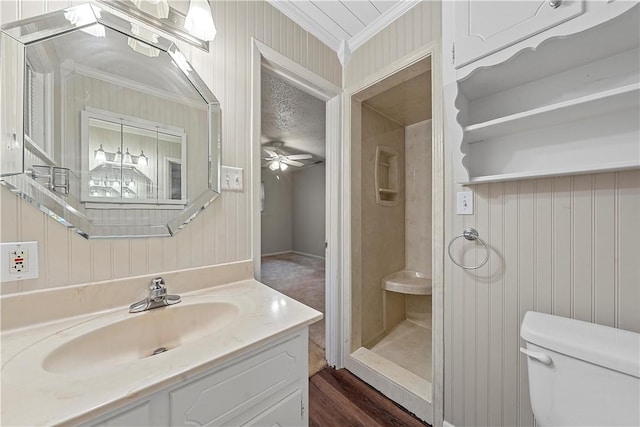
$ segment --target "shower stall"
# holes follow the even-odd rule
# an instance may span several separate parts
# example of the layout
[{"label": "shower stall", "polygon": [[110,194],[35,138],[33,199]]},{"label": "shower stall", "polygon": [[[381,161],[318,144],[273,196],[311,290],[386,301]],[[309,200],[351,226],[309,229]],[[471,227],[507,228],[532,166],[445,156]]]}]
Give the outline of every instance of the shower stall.
[{"label": "shower stall", "polygon": [[396,73],[352,98],[351,175],[351,340],[349,368],[364,380],[424,420],[431,422],[432,364],[432,182],[431,60],[425,59]]}]

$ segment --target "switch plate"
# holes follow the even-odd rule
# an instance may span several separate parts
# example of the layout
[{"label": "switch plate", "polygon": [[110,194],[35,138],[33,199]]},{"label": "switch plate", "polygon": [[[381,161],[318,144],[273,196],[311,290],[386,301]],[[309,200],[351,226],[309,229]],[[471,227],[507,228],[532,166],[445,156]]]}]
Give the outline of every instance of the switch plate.
[{"label": "switch plate", "polygon": [[243,182],[243,169],[239,168],[226,166],[222,166],[221,171],[221,189],[229,191],[243,191],[244,187]]},{"label": "switch plate", "polygon": [[32,242],[12,242],[0,244],[0,278],[2,282],[37,278],[39,276],[38,265],[38,241]]},{"label": "switch plate", "polygon": [[473,215],[473,191],[461,191],[457,193],[457,206],[456,213],[459,215]]}]

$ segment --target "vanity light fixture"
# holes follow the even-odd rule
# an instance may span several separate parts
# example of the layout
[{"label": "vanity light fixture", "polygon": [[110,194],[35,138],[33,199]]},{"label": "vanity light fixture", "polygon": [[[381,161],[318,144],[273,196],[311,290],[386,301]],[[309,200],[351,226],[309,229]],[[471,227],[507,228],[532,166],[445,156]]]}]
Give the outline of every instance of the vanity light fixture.
[{"label": "vanity light fixture", "polygon": [[106,162],[106,155],[104,150],[103,149],[102,145],[101,143],[99,147],[95,152],[95,159],[98,163],[103,164]]},{"label": "vanity light fixture", "polygon": [[128,149],[128,147],[124,155],[123,159],[123,163],[126,164],[133,164],[131,155]]},{"label": "vanity light fixture", "polygon": [[116,153],[115,154],[114,158],[114,162],[119,164],[120,163],[122,162],[122,153],[120,147],[118,147],[118,149]]},{"label": "vanity light fixture", "polygon": [[191,0],[188,12],[185,21],[185,28],[194,36],[206,41],[210,41],[214,40],[216,33],[216,29],[213,20],[211,8],[208,0]]},{"label": "vanity light fixture", "polygon": [[148,158],[144,153],[142,149],[139,157],[138,158],[138,163],[137,161],[138,166],[148,166]]},{"label": "vanity light fixture", "polygon": [[130,0],[138,9],[155,17],[159,19],[166,19],[169,15],[169,7],[168,0]]}]

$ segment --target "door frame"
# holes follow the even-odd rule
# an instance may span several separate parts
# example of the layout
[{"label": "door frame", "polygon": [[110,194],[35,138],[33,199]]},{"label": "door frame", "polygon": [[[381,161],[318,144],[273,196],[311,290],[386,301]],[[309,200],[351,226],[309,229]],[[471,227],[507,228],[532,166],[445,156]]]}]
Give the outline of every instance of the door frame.
[{"label": "door frame", "polygon": [[[343,129],[341,202],[342,206],[341,219],[341,247],[342,319],[343,352],[342,360],[348,369],[361,370],[362,364],[351,356],[352,320],[352,299],[351,288],[352,284],[351,231],[351,164],[352,116],[353,96],[392,75],[426,58],[431,57],[432,93],[432,249],[432,313],[433,318],[432,333],[432,416],[431,425],[442,426],[444,419],[444,254],[445,219],[444,210],[444,178],[445,164],[443,131],[444,127],[442,81],[442,55],[439,41],[435,41],[403,57],[345,89],[343,93]],[[390,387],[389,392],[393,393],[398,390]]]},{"label": "door frame", "polygon": [[340,237],[340,204],[341,152],[341,97],[342,89],[256,39],[252,37],[251,76],[251,140],[252,152],[250,165],[252,174],[251,185],[252,194],[251,201],[252,254],[254,263],[254,275],[257,281],[261,276],[261,222],[260,205],[261,157],[261,71],[263,66],[274,72],[289,84],[325,102],[326,108],[326,141],[325,224],[326,247],[325,256],[325,324],[326,346],[325,355],[329,366],[342,367],[342,339],[340,298],[341,294],[339,285],[341,252]]}]

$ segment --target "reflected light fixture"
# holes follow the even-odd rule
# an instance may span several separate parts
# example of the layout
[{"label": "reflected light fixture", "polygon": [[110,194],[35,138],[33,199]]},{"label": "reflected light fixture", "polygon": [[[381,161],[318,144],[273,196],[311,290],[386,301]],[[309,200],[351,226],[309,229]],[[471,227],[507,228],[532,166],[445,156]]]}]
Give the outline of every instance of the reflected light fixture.
[{"label": "reflected light fixture", "polygon": [[95,159],[98,163],[103,164],[106,162],[106,155],[104,150],[103,149],[102,145],[101,143],[99,147],[95,152]]},{"label": "reflected light fixture", "polygon": [[213,20],[211,8],[208,0],[191,0],[188,13],[186,17],[184,26],[192,35],[206,41],[210,41],[214,40],[216,33],[216,29]]},{"label": "reflected light fixture", "polygon": [[136,163],[140,166],[148,166],[148,159],[146,155],[144,153],[142,149],[139,157],[138,158],[138,163]]},{"label": "reflected light fixture", "polygon": [[138,9],[155,17],[161,19],[166,19],[169,15],[169,7],[168,0],[130,0]]},{"label": "reflected light fixture", "polygon": [[128,149],[128,147],[124,155],[123,159],[123,163],[130,164],[132,164],[132,158],[130,153]]},{"label": "reflected light fixture", "polygon": [[153,58],[159,56],[160,50],[150,44],[158,43],[159,35],[148,29],[133,23],[131,23],[131,33],[143,40],[139,40],[136,38],[128,37],[128,45],[135,51],[146,56]]},{"label": "reflected light fixture", "polygon": [[115,154],[114,158],[114,162],[119,164],[120,163],[122,162],[122,153],[120,147],[118,147],[118,149],[116,153]]}]

